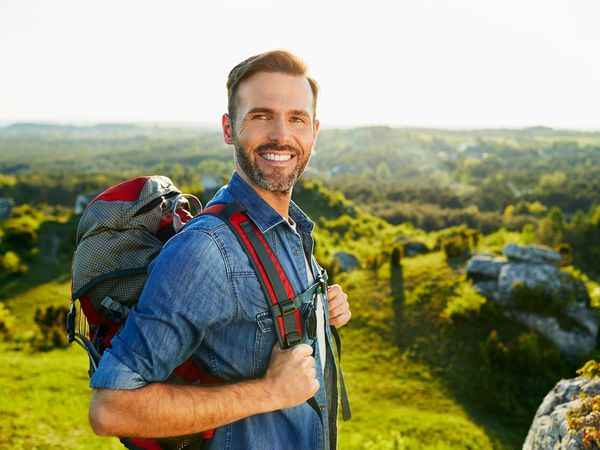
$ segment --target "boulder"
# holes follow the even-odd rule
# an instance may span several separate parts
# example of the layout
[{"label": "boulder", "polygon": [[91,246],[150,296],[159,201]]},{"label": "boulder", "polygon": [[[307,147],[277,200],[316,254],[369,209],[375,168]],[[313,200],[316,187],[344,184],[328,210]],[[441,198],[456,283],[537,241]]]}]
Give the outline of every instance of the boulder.
[{"label": "boulder", "polygon": [[420,254],[424,254],[429,252],[429,249],[423,242],[409,241],[404,244],[404,256],[408,257],[413,256]]},{"label": "boulder", "polygon": [[[598,329],[597,317],[592,324],[585,323],[585,325],[575,321],[575,324],[568,329],[564,329],[559,321],[556,317],[542,315],[513,310],[506,312],[508,316],[534,330],[554,343],[561,353],[570,357],[574,357],[587,354],[595,349]],[[586,325],[591,325],[589,329],[585,328]],[[592,310],[592,314],[596,313]]]},{"label": "boulder", "polygon": [[521,246],[515,243],[509,243],[503,248],[502,253],[511,260],[533,264],[548,264],[558,266],[561,261],[561,257],[559,253],[551,249],[535,245],[525,246]]},{"label": "boulder", "polygon": [[348,272],[359,268],[360,264],[358,258],[350,253],[343,252],[339,252],[334,254],[334,259],[338,265],[341,272]]},{"label": "boulder", "polygon": [[600,378],[579,377],[571,380],[561,380],[546,396],[536,413],[523,446],[523,450],[578,450],[583,448],[581,432],[575,433],[569,430],[567,423],[567,415],[570,410],[576,409],[582,404],[579,394],[583,393],[590,397],[600,394]]},{"label": "boulder", "polygon": [[470,259],[467,264],[466,269],[468,275],[474,278],[483,278],[496,279],[498,276],[503,265],[506,264],[506,260],[493,256],[481,254],[477,254]]},{"label": "boulder", "polygon": [[[576,356],[588,353],[595,348],[599,331],[599,317],[596,309],[590,308],[590,300],[585,284],[569,273],[559,270],[560,255],[556,252],[542,247],[507,244],[503,251],[509,260],[500,258],[493,254],[478,254],[470,259],[466,267],[467,274],[473,281],[475,289],[501,306],[506,315],[536,331],[554,343],[561,352],[568,356]],[[525,286],[530,290],[517,291]]]},{"label": "boulder", "polygon": [[542,288],[548,292],[558,291],[563,288],[562,278],[569,278],[569,282],[573,278],[570,274],[559,272],[554,266],[545,264],[532,264],[517,262],[504,264],[500,269],[498,276],[498,294],[497,299],[503,302],[509,300],[511,296],[516,283],[521,283],[531,289]]}]

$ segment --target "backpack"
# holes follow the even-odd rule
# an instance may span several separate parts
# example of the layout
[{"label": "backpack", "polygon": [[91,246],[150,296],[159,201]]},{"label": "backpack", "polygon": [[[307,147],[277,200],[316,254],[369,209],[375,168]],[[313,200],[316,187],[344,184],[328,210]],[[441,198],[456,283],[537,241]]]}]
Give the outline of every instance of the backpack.
[{"label": "backpack", "polygon": [[[75,342],[85,349],[89,357],[90,367],[88,372],[91,377],[97,368],[104,350],[110,347],[111,340],[123,327],[130,310],[137,302],[146,280],[148,265],[158,254],[168,239],[178,232],[193,217],[192,208],[197,214],[210,214],[220,218],[229,226],[250,260],[266,298],[270,301],[270,307],[280,348],[288,348],[302,341],[303,331],[299,309],[302,299],[317,292],[327,292],[326,274],[323,270],[316,283],[301,295],[295,296],[290,283],[263,235],[247,216],[245,206],[236,201],[228,204],[216,204],[203,210],[200,201],[194,196],[181,193],[166,176],[146,176],[132,179],[111,187],[94,198],[83,212],[77,231],[76,246],[72,264],[72,285],[71,306],[67,320],[68,342]],[[121,442],[129,449],[150,449],[161,450],[202,448],[205,442],[213,436],[214,429],[197,435],[153,440],[121,438]],[[215,384],[221,381],[200,369],[190,357],[174,370],[167,382]],[[320,410],[313,397],[308,402],[323,421]],[[343,403],[344,419],[349,418],[349,407]],[[347,399],[342,379],[342,399]],[[334,334],[339,351],[339,336]]]}]

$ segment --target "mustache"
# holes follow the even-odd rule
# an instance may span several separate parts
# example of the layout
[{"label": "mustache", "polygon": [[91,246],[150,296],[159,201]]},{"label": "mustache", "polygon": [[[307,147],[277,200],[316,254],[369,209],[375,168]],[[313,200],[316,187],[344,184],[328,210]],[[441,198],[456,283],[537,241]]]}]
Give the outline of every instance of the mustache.
[{"label": "mustache", "polygon": [[291,145],[284,145],[278,146],[271,143],[266,143],[257,147],[256,150],[258,152],[269,150],[276,151],[291,151],[295,153],[293,154],[298,154],[299,150],[295,147]]}]

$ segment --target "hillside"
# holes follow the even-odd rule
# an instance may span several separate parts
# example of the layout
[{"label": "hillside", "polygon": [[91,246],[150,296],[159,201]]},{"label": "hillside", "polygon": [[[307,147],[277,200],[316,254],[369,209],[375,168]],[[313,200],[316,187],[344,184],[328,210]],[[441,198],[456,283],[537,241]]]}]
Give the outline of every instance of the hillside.
[{"label": "hillside", "polygon": [[[349,295],[354,318],[342,331],[344,366],[354,414],[353,421],[341,424],[341,449],[520,449],[537,406],[547,391],[562,377],[572,377],[576,368],[599,351],[568,361],[543,337],[510,320],[495,305],[475,292],[465,274],[466,255],[479,251],[499,251],[507,242],[544,244],[561,250],[565,268],[588,286],[593,307],[600,308],[600,186],[595,175],[600,163],[600,135],[547,129],[458,131],[393,129],[376,127],[351,130],[323,130],[310,172],[294,191],[294,198],[316,222],[316,257]],[[78,194],[92,192],[139,173],[163,173],[186,191],[209,197],[208,183],[227,178],[232,168],[231,155],[214,130],[129,126],[78,127],[25,124],[0,130],[0,197],[13,197],[16,204],[9,219],[0,220],[0,449],[50,448],[119,448],[114,441],[93,437],[87,424],[87,361],[83,350],[73,347],[62,349],[40,341],[40,332],[34,320],[38,307],[69,305],[70,277],[69,268],[77,220],[71,209]],[[337,252],[345,252],[357,258],[360,268],[343,273]]]}]

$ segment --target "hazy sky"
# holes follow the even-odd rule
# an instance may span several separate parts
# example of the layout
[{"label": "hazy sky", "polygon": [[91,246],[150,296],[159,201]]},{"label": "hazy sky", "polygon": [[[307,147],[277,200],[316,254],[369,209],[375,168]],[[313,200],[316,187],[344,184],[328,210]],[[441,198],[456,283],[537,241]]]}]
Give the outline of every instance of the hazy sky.
[{"label": "hazy sky", "polygon": [[170,1],[0,0],[0,121],[27,120],[66,121],[180,121],[218,124],[226,106],[225,80],[233,65],[253,54],[276,48],[288,48],[303,57],[323,89],[318,111],[323,126],[382,124],[405,126],[486,127],[545,125],[564,128],[600,129],[600,0],[490,0],[308,1]]}]

